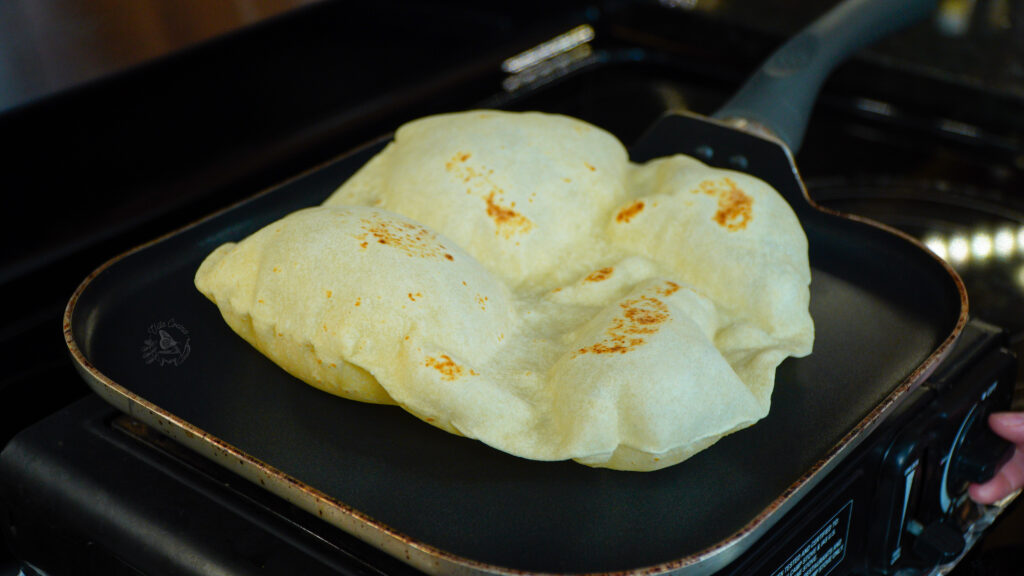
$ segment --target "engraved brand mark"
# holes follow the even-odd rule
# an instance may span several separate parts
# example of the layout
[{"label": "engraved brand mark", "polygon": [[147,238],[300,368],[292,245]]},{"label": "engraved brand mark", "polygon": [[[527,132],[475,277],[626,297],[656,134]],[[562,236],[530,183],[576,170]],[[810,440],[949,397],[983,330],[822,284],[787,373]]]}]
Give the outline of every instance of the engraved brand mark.
[{"label": "engraved brand mark", "polygon": [[168,365],[179,366],[190,356],[190,335],[188,330],[172,318],[166,321],[161,321],[151,324],[147,330],[147,336],[143,343],[142,350],[142,357],[146,364],[154,364],[162,367]]}]

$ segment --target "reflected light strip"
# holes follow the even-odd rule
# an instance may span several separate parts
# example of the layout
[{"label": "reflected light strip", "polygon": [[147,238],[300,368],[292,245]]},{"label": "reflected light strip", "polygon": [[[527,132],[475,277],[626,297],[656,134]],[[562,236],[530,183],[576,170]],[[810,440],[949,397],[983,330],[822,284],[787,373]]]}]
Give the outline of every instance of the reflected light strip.
[{"label": "reflected light strip", "polygon": [[1015,236],[1012,230],[1004,228],[997,231],[994,237],[994,251],[996,256],[1004,258],[1011,256],[1014,252],[1016,247],[1016,241]]},{"label": "reflected light strip", "polygon": [[940,233],[932,233],[925,236],[921,239],[924,244],[939,257],[954,265],[964,264],[970,261],[981,263],[995,258],[1006,259],[1016,256],[1024,256],[1024,226],[1016,229],[1008,227],[1002,227],[995,232],[981,231],[974,232],[969,235],[957,234],[948,237]]},{"label": "reflected light strip", "polygon": [[949,257],[947,246],[947,244],[943,238],[939,236],[931,236],[924,239],[923,242],[926,246],[940,258],[947,261]]},{"label": "reflected light strip", "polygon": [[592,40],[595,36],[594,30],[590,25],[584,24],[541,44],[505,60],[502,65],[502,70],[507,73],[512,74],[520,72],[555,56],[569,51]]},{"label": "reflected light strip", "polygon": [[994,254],[994,243],[991,235],[984,232],[978,232],[973,235],[970,241],[971,251],[971,256],[976,259],[983,260],[989,259]]},{"label": "reflected light strip", "polygon": [[980,135],[980,131],[978,127],[967,123],[948,119],[944,119],[939,122],[939,129],[946,132],[970,138],[978,138]]},{"label": "reflected light strip", "polygon": [[660,3],[665,6],[671,8],[681,8],[685,10],[692,10],[696,8],[699,0],[660,0]]},{"label": "reflected light strip", "polygon": [[855,107],[860,110],[870,113],[885,116],[894,116],[894,109],[892,105],[886,102],[865,98],[858,98],[855,102]]},{"label": "reflected light strip", "polygon": [[970,243],[967,238],[961,235],[956,235],[951,238],[948,243],[948,261],[952,264],[960,264],[966,262],[970,255]]},{"label": "reflected light strip", "polygon": [[566,73],[586,63],[592,54],[592,50],[590,44],[584,44],[567,52],[560,54],[519,73],[510,75],[503,80],[502,85],[506,92],[511,92],[517,90],[525,85],[534,84]]}]

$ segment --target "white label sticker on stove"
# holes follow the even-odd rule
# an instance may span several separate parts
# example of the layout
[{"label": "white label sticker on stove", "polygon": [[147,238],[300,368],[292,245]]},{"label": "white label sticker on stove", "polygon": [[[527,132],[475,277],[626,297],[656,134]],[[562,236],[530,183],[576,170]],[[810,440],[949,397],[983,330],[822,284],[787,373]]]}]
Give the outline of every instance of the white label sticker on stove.
[{"label": "white label sticker on stove", "polygon": [[775,571],[771,576],[826,576],[845,559],[850,520],[852,515],[853,500],[847,503],[818,530]]}]

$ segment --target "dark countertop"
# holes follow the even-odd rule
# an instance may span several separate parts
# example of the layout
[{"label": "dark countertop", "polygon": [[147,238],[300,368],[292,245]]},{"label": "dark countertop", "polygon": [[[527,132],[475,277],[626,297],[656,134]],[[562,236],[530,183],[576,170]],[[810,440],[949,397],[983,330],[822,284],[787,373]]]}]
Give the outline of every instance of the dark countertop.
[{"label": "dark countertop", "polygon": [[167,3],[157,0],[142,0],[127,2],[120,0],[11,0],[0,4],[0,87],[0,110],[5,110],[92,81],[109,76],[222,35],[241,29],[321,0],[245,0],[233,2],[207,2],[200,0],[185,0]]}]

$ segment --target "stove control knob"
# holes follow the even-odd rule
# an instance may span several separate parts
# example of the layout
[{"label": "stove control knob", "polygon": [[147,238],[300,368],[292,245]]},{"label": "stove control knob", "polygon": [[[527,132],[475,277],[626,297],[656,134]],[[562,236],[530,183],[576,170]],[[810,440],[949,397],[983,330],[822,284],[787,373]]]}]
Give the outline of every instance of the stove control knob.
[{"label": "stove control knob", "polygon": [[938,520],[925,527],[915,521],[908,522],[908,529],[916,538],[913,549],[917,556],[931,566],[942,564],[955,560],[963,551],[965,547],[965,540],[963,534],[950,522],[946,520]]},{"label": "stove control knob", "polygon": [[988,424],[988,416],[993,412],[1004,409],[1010,405],[1016,375],[1014,359],[1007,354],[994,354],[978,362],[977,377],[963,380],[960,387],[953,387],[945,397],[947,412],[955,423],[958,414],[962,414],[947,453],[941,460],[942,464],[939,503],[941,514],[951,515],[961,496],[965,494],[970,483],[983,483],[990,479],[1002,464],[1012,455],[1011,444],[993,433]]},{"label": "stove control knob", "polygon": [[996,471],[1012,456],[1014,447],[1011,443],[994,434],[986,425],[981,429],[970,435],[958,453],[953,476],[953,482],[985,483],[994,476]]}]

